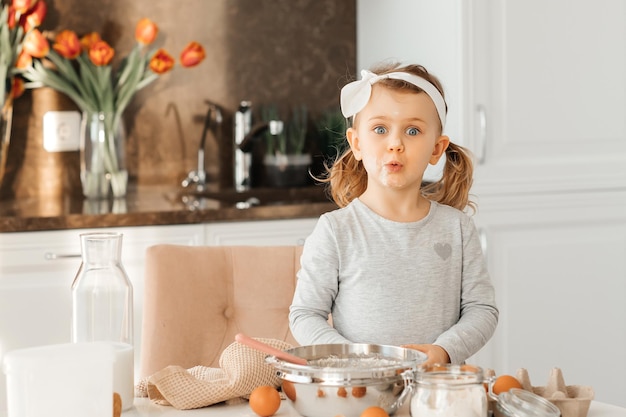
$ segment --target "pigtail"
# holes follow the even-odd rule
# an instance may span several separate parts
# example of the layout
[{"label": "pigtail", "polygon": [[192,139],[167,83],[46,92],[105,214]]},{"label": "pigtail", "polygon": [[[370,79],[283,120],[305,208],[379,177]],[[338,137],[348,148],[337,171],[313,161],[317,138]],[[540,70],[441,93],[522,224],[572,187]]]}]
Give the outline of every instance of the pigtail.
[{"label": "pigtail", "polygon": [[439,181],[427,185],[422,188],[422,192],[425,197],[429,199],[464,211],[468,206],[474,211],[477,209],[475,203],[469,200],[469,192],[471,188],[473,180],[473,164],[469,153],[465,148],[450,142],[446,152],[446,162],[444,168],[442,177]]},{"label": "pigtail", "polygon": [[367,186],[367,173],[360,161],[356,160],[350,148],[335,159],[331,166],[326,166],[326,178],[316,178],[319,182],[327,184],[330,196],[339,207],[345,207],[355,198],[361,195],[365,190]]}]

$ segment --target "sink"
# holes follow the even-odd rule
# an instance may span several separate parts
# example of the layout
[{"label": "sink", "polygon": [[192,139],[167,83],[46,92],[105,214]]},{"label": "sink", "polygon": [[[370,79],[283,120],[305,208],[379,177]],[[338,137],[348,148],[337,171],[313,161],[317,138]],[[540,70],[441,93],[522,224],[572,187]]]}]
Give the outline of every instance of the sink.
[{"label": "sink", "polygon": [[320,186],[313,186],[309,187],[279,188],[255,188],[240,192],[233,189],[229,189],[216,191],[206,191],[184,190],[181,191],[172,199],[183,204],[190,210],[204,210],[230,208],[246,209],[259,206],[296,205],[318,203],[331,203],[331,200],[326,196],[324,187]]}]

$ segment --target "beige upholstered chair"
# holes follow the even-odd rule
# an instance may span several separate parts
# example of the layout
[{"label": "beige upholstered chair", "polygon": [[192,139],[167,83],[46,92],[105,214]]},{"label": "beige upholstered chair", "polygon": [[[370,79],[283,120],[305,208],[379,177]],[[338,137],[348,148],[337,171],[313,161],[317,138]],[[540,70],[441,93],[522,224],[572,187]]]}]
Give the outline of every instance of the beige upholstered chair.
[{"label": "beige upholstered chair", "polygon": [[188,368],[198,365],[217,367],[221,352],[234,341],[234,336],[241,332],[253,337],[275,338],[296,345],[288,327],[288,311],[293,295],[302,246],[265,247],[261,246],[225,246],[201,247],[170,245],[157,245],[147,249],[146,262],[140,377],[148,376],[170,365],[177,365]]}]

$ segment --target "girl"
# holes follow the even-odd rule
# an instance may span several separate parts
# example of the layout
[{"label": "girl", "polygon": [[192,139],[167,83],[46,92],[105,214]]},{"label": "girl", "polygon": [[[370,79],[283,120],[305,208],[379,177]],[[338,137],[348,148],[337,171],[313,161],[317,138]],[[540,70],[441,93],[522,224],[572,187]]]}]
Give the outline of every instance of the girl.
[{"label": "girl", "polygon": [[[346,136],[349,147],[330,168],[326,182],[330,184],[331,194],[339,209],[321,216],[313,232],[305,242],[296,289],[289,315],[291,332],[301,345],[329,343],[366,343],[399,345],[420,350],[428,355],[427,363],[461,363],[477,351],[490,339],[497,325],[498,312],[476,229],[471,219],[462,211],[469,205],[468,196],[472,180],[472,164],[466,152],[443,135],[447,108],[439,81],[422,67],[394,65],[362,72],[362,79],[348,84],[341,90],[341,110],[350,123]],[[422,186],[423,173],[429,164],[435,164],[445,152],[446,160],[442,180],[432,185]],[[332,327],[327,321],[332,313]]]}]

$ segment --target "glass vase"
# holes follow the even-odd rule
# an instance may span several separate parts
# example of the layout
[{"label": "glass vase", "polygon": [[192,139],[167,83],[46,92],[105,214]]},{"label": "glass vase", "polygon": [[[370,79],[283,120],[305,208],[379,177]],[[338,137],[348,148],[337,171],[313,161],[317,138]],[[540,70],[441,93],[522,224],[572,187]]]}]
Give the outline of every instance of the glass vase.
[{"label": "glass vase", "polygon": [[114,113],[100,112],[83,112],[81,131],[81,180],[84,196],[89,199],[97,199],[108,198],[111,194],[115,198],[126,196],[128,177],[125,161],[125,131],[120,117],[115,117]]},{"label": "glass vase", "polygon": [[107,342],[112,344],[115,356],[113,372],[113,392],[117,392],[122,400],[122,408],[127,409],[132,406],[134,395],[134,359],[133,336],[133,288],[121,262],[122,233],[86,233],[80,235],[82,262],[71,287],[72,297],[72,342]]},{"label": "glass vase", "polygon": [[9,92],[8,96],[2,104],[2,108],[0,112],[0,186],[2,183],[5,173],[7,158],[11,136],[11,132],[13,109],[13,102]]}]

